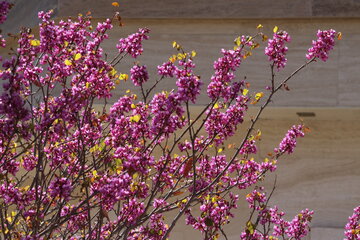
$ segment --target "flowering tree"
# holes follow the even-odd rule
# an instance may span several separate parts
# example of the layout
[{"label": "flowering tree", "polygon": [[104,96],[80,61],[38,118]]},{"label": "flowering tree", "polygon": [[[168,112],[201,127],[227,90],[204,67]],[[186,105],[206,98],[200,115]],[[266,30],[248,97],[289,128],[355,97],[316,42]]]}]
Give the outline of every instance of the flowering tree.
[{"label": "flowering tree", "polygon": [[[222,226],[230,222],[238,202],[237,189],[246,189],[257,184],[269,172],[275,171],[277,161],[282,155],[293,153],[297,137],[303,137],[307,127],[301,125],[293,126],[267,159],[254,161],[254,155],[257,151],[256,143],[262,132],[254,132],[255,124],[276,93],[296,74],[319,59],[326,61],[338,34],[333,30],[319,31],[306,57],[308,61],[282,81],[277,80],[274,73],[285,67],[287,47],[290,37],[288,33],[275,27],[273,36],[269,40],[261,31],[261,24],[255,36],[241,36],[235,39],[234,50],[222,50],[222,56],[214,62],[214,73],[208,86],[203,86],[199,76],[194,74],[196,52],[187,52],[177,42],[172,43],[177,52],[166,62],[158,66],[158,78],[150,88],[146,89],[143,84],[149,80],[146,66],[136,63],[130,70],[130,79],[141,92],[141,97],[129,92],[118,99],[108,110],[106,104],[119,81],[128,79],[127,74],[117,73],[116,69],[124,57],[136,58],[143,52],[142,41],[149,38],[149,30],[145,28],[125,38],[119,40],[117,56],[108,62],[100,45],[107,38],[113,22],[120,19],[118,15],[99,24],[93,29],[90,16],[80,16],[75,20],[61,21],[57,24],[51,20],[51,12],[39,12],[40,26],[39,37],[26,30],[22,31],[18,38],[18,46],[10,59],[3,60],[0,76],[4,83],[0,103],[0,228],[3,239],[167,239],[181,217],[185,217],[187,224],[203,233],[204,240],[216,239],[221,235],[227,238]],[[289,221],[283,219],[285,213],[274,207],[268,205],[272,192],[267,196],[262,186],[257,186],[246,198],[252,213],[239,239],[300,239],[308,233],[313,212],[306,209]],[[265,51],[271,66],[271,80],[266,93],[260,92],[250,96],[247,82],[236,79],[235,73],[244,59],[259,46],[261,41],[268,41]],[[258,114],[252,120],[243,140],[236,146],[233,156],[226,155],[225,141],[235,133],[238,125],[243,123],[249,104],[261,104]],[[197,100],[201,87],[206,87],[209,101],[197,117],[192,116],[188,107]],[[346,227],[346,239],[356,239],[359,235],[359,213],[358,208]],[[156,86],[165,78],[175,78],[177,88],[169,92],[152,93]],[[2,1],[0,11],[2,23],[5,19],[10,5]],[[104,101],[104,107],[99,111],[94,109],[94,103]],[[175,212],[175,218],[166,220],[164,213]]]}]

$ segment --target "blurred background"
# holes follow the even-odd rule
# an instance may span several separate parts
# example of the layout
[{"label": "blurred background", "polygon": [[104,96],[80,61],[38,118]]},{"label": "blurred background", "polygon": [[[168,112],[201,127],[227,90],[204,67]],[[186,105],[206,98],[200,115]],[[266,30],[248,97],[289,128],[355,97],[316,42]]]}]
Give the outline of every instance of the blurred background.
[{"label": "blurred background", "polygon": [[[270,203],[285,211],[289,219],[306,207],[315,211],[309,240],[342,239],[344,226],[355,207],[360,205],[360,38],[360,0],[278,0],[274,1],[262,0],[197,0],[120,0],[118,9],[111,5],[112,0],[17,0],[6,21],[1,27],[4,33],[17,33],[22,26],[33,28],[36,33],[38,23],[37,11],[54,9],[54,19],[62,19],[91,11],[94,24],[112,16],[119,10],[124,26],[114,26],[110,33],[110,39],[102,46],[110,59],[118,53],[115,47],[119,38],[127,36],[141,27],[148,27],[151,31],[149,40],[144,43],[144,53],[137,61],[148,66],[151,81],[156,81],[156,66],[166,61],[175,51],[172,47],[173,40],[179,43],[188,51],[195,50],[197,54],[195,61],[197,66],[195,71],[205,83],[198,104],[192,107],[193,113],[199,112],[208,101],[205,87],[213,73],[212,63],[219,57],[221,48],[231,49],[235,38],[240,35],[252,35],[257,32],[256,25],[263,24],[263,31],[270,36],[275,25],[289,33],[293,39],[288,45],[288,63],[285,69],[275,73],[278,83],[306,61],[305,55],[318,29],[333,29],[342,32],[343,39],[338,41],[327,62],[318,61],[312,64],[291,80],[288,84],[290,91],[280,91],[255,128],[261,129],[263,133],[257,158],[261,160],[276,147],[290,127],[303,121],[312,131],[300,140],[294,154],[290,156],[285,156],[278,161],[278,169],[275,173],[268,175],[264,183],[270,192],[276,174],[277,178],[276,189]],[[253,55],[245,60],[237,72],[237,77],[241,79],[246,78],[251,85],[250,92],[265,91],[265,87],[270,84],[271,74],[268,59],[263,53],[265,42],[261,47],[255,50]],[[240,205],[231,224],[225,228],[228,232],[229,239],[239,239],[239,235],[249,214],[245,201],[246,192],[240,192]],[[200,235],[189,227],[182,220],[169,239],[200,239]],[[113,101],[127,90],[137,91],[130,83],[123,83],[117,88]],[[135,60],[128,58],[116,69],[120,72],[128,74]],[[156,89],[161,90],[175,88],[175,80],[167,79]],[[247,120],[230,142],[236,143],[241,140],[242,133],[248,125]],[[248,118],[255,114],[256,106],[249,110]],[[9,38],[9,44],[15,46],[14,42]],[[1,49],[1,55],[5,55],[5,51]]]}]

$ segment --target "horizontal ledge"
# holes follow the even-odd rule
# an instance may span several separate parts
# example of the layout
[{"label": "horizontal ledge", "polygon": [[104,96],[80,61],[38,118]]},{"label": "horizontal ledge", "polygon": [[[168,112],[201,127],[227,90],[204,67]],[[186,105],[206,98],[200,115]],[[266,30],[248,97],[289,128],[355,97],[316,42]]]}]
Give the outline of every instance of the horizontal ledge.
[{"label": "horizontal ledge", "polygon": [[[352,121],[360,119],[360,108],[356,107],[298,107],[267,107],[263,112],[260,119],[269,120],[302,120],[306,123],[307,120],[316,121]],[[250,119],[250,117],[255,116],[258,111],[260,107],[250,107],[245,115],[246,116],[245,121]],[[205,106],[203,105],[190,105],[190,111],[195,115],[203,110]],[[299,117],[298,112],[307,112],[314,113],[315,116],[303,117]],[[94,108],[99,111],[102,110],[102,104],[94,104]],[[111,104],[109,104],[107,109],[109,109]]]}]

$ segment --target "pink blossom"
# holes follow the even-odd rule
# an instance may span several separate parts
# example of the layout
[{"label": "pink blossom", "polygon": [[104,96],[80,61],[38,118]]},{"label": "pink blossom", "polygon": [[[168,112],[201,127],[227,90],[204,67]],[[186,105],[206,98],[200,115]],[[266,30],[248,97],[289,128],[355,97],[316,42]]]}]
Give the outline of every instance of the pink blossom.
[{"label": "pink blossom", "polygon": [[4,23],[6,21],[8,13],[12,6],[12,4],[7,1],[1,1],[0,4],[0,24]]},{"label": "pink blossom", "polygon": [[131,77],[130,77],[133,82],[135,86],[140,86],[148,80],[149,78],[147,70],[146,65],[141,66],[139,65],[134,65],[131,69],[130,71],[131,75]]},{"label": "pink blossom", "polygon": [[173,62],[169,61],[164,63],[163,64],[158,66],[157,69],[158,69],[158,73],[159,75],[164,77],[168,76],[169,77],[173,77],[175,73],[176,68]]},{"label": "pink blossom", "polygon": [[277,68],[279,70],[285,67],[287,60],[285,56],[288,49],[285,45],[286,42],[290,42],[291,39],[289,35],[286,31],[278,31],[273,34],[273,38],[268,40],[268,45],[265,49],[265,53],[268,57],[269,61],[272,61]]},{"label": "pink blossom", "polygon": [[344,240],[355,240],[360,239],[360,206],[359,206],[354,209],[353,215],[349,217],[348,222],[345,227],[345,233],[344,231],[345,236]]},{"label": "pink blossom", "polygon": [[307,59],[312,59],[313,57],[318,58],[325,62],[328,58],[329,51],[332,50],[335,44],[336,31],[332,29],[328,30],[323,30],[325,31],[318,30],[317,35],[318,39],[315,41],[314,39],[312,42],[312,47],[308,49],[308,54],[306,55]]},{"label": "pink blossom", "polygon": [[287,152],[289,154],[293,152],[296,146],[297,140],[296,142],[296,138],[305,136],[304,135],[303,129],[303,125],[294,126],[296,125],[294,125],[287,133],[284,138],[279,145],[279,147],[274,149],[274,152],[278,153],[278,154]]},{"label": "pink blossom", "polygon": [[119,44],[116,46],[118,49],[120,53],[126,52],[126,53],[130,54],[133,58],[137,58],[138,56],[142,54],[143,50],[142,45],[142,41],[145,40],[149,39],[148,32],[149,34],[149,29],[145,28],[140,28],[137,33],[132,34],[130,35],[126,38],[122,38],[119,40]]},{"label": "pink blossom", "polygon": [[65,199],[66,201],[69,200],[72,188],[70,180],[66,178],[57,178],[51,182],[49,186],[49,188],[50,196],[54,198],[57,197]]}]

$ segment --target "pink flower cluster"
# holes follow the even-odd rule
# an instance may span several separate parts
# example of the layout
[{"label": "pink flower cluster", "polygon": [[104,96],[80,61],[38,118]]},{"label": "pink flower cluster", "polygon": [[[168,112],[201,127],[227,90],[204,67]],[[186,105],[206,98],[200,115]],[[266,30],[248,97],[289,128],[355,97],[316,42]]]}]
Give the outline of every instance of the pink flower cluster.
[{"label": "pink flower cluster", "polygon": [[121,38],[116,46],[119,51],[119,53],[123,53],[125,52],[129,54],[134,58],[136,58],[143,53],[142,41],[145,40],[149,39],[149,36],[147,35],[150,31],[149,29],[145,28],[140,28],[137,33],[132,34],[127,37],[128,38]]},{"label": "pink flower cluster", "polygon": [[69,179],[65,178],[57,178],[51,182],[49,186],[49,192],[51,197],[53,198],[57,197],[65,199],[65,201],[68,201],[70,197],[70,195],[72,191],[71,183]]},{"label": "pink flower cluster", "polygon": [[27,190],[23,189],[20,189],[12,183],[8,184],[4,183],[0,185],[0,197],[5,201],[7,205],[15,204],[17,208],[21,210],[25,208],[26,207],[28,207],[35,198],[35,191],[32,189]]},{"label": "pink flower cluster", "polygon": [[168,228],[167,224],[165,224],[164,219],[165,219],[162,214],[155,214],[150,217],[149,223],[145,226],[142,226],[132,231],[127,239],[130,240],[146,239],[157,240],[161,240]]},{"label": "pink flower cluster", "polygon": [[4,23],[6,21],[8,13],[12,5],[7,1],[1,1],[0,4],[0,24]]},{"label": "pink flower cluster", "polygon": [[178,129],[183,127],[185,123],[184,119],[182,118],[184,111],[182,106],[181,106],[176,94],[172,92],[168,93],[165,92],[156,94],[150,103],[151,107],[151,113],[153,116],[151,126],[151,132],[155,135],[164,133],[166,135],[174,132]]},{"label": "pink flower cluster", "polygon": [[274,63],[278,70],[285,67],[287,60],[285,56],[288,49],[285,45],[286,42],[290,42],[291,39],[289,34],[285,31],[278,31],[273,34],[273,38],[268,40],[268,45],[265,49],[265,55],[267,55],[269,60],[270,61]]},{"label": "pink flower cluster", "polygon": [[[247,104],[249,99],[243,96],[238,96],[233,104],[227,108],[225,112],[221,111],[220,112],[221,108],[214,108],[206,112],[209,114],[209,117],[205,123],[205,128],[210,138],[215,137],[214,142],[218,145],[224,142],[226,139],[234,134],[237,128],[237,125],[242,123],[245,113],[248,108]],[[224,104],[220,107],[224,108]]]},{"label": "pink flower cluster", "polygon": [[259,211],[263,209],[263,207],[267,200],[266,193],[262,192],[265,189],[262,187],[259,188],[254,190],[250,193],[246,195],[246,199],[249,204],[249,208],[252,209]]},{"label": "pink flower cluster", "polygon": [[336,31],[332,29],[328,30],[323,30],[325,31],[318,30],[317,35],[318,39],[312,41],[312,47],[308,49],[308,54],[306,55],[307,59],[318,58],[319,58],[323,61],[326,62],[328,58],[329,51],[332,50],[335,44]]},{"label": "pink flower cluster", "polygon": [[149,78],[147,70],[146,65],[141,66],[139,65],[134,65],[130,70],[131,76],[132,77],[130,77],[135,86],[140,86],[148,80]]},{"label": "pink flower cluster", "polygon": [[178,100],[184,102],[191,101],[195,103],[197,95],[201,94],[200,93],[200,88],[202,84],[199,77],[195,76],[193,72],[193,68],[195,68],[195,65],[191,59],[186,59],[188,60],[181,60],[179,61],[179,65],[180,67],[175,69],[175,74],[178,80],[177,80],[176,84],[178,88],[176,95]]},{"label": "pink flower cluster", "polygon": [[277,207],[267,207],[268,199],[264,193],[264,189],[265,188],[261,187],[257,188],[247,195],[246,199],[249,203],[249,207],[258,213],[257,220],[253,222],[249,221],[245,230],[240,236],[240,239],[245,240],[245,239],[262,240],[273,239],[269,237],[282,237],[284,240],[286,235],[290,239],[300,240],[308,234],[310,227],[309,225],[312,219],[314,212],[307,209],[303,210],[290,221],[284,220],[285,212],[279,211]]},{"label": "pink flower cluster", "polygon": [[299,137],[303,137],[304,135],[303,129],[303,125],[299,125],[295,126],[295,125],[290,128],[287,133],[281,142],[280,141],[279,147],[274,149],[274,152],[278,154],[281,154],[286,152],[289,154],[293,153],[294,150],[296,146],[297,141],[295,140]]},{"label": "pink flower cluster", "polygon": [[235,50],[226,50],[222,49],[223,56],[218,59],[218,60],[214,62],[214,66],[215,74],[211,77],[211,81],[207,89],[207,94],[211,99],[224,98],[225,101],[228,101],[234,97],[233,89],[230,83],[235,79],[234,71],[239,67],[241,63],[241,59],[243,56],[241,52],[241,48]]},{"label": "pink flower cluster", "polygon": [[79,230],[83,228],[86,224],[86,209],[80,208],[76,211],[78,213],[74,215],[71,215],[72,212],[76,206],[72,205],[70,206],[64,206],[61,211],[60,216],[63,217],[71,216],[67,222],[66,225],[67,229],[71,232],[75,233]]},{"label": "pink flower cluster", "polygon": [[176,68],[173,62],[169,61],[164,63],[163,64],[158,66],[157,69],[158,69],[158,73],[160,76],[167,77],[173,77],[175,72]]},{"label": "pink flower cluster", "polygon": [[205,239],[212,239],[217,233],[221,227],[229,222],[230,218],[234,217],[233,213],[230,211],[237,208],[238,195],[229,194],[229,199],[225,199],[221,197],[216,195],[210,196],[211,195],[206,196],[200,206],[200,216],[196,218],[193,216],[190,210],[186,211],[186,224],[191,225],[195,229],[199,230],[205,235]]},{"label": "pink flower cluster", "polygon": [[[157,68],[160,78],[151,88],[147,89],[149,74],[145,65],[135,64],[130,70],[132,84],[142,87],[143,99],[128,91],[114,102],[109,111],[106,106],[118,81],[116,66],[127,54],[136,59],[143,51],[143,41],[148,39],[149,30],[145,28],[120,40],[116,48],[120,51],[112,62],[107,61],[101,45],[109,37],[108,32],[113,27],[111,18],[92,27],[91,16],[79,16],[75,19],[53,21],[50,12],[39,12],[39,35],[24,31],[19,35],[18,46],[11,58],[3,61],[0,77],[3,81],[3,92],[0,97],[0,204],[6,203],[1,210],[0,229],[5,239],[79,239],[166,239],[172,227],[166,220],[169,211],[178,211],[179,215],[185,215],[186,223],[204,234],[204,239],[215,239],[223,230],[223,225],[229,223],[237,206],[238,196],[234,194],[234,189],[247,189],[264,178],[266,173],[275,170],[277,157],[286,152],[292,153],[296,144],[296,138],[304,135],[302,126],[293,126],[275,151],[276,155],[262,161],[255,160],[257,138],[252,136],[236,144],[224,145],[225,140],[234,135],[238,127],[242,123],[250,101],[253,97],[245,91],[245,81],[235,79],[235,72],[242,62],[258,45],[252,37],[246,36],[236,39],[234,50],[222,50],[222,55],[213,65],[215,72],[207,89],[210,102],[203,111],[202,116],[194,117],[187,106],[197,101],[203,84],[196,72],[194,58],[196,52],[186,53],[176,47],[179,52]],[[258,215],[258,221],[249,221],[245,230],[241,235],[241,239],[269,239],[270,235],[299,239],[307,234],[312,212],[305,209],[291,221],[285,221],[283,212],[267,206],[268,200],[262,188],[257,188],[246,197],[252,211]],[[286,42],[291,39],[286,32],[276,32],[265,52],[279,69],[285,65]],[[165,76],[175,78],[177,89],[149,94]],[[225,152],[232,148],[237,153],[232,157],[228,157]],[[352,230],[356,220],[352,217],[348,229]],[[106,102],[102,108],[95,108],[95,104]],[[267,228],[267,234],[258,230],[260,226]],[[198,203],[200,211],[198,215],[193,210]],[[251,136],[252,126],[245,136]],[[8,6],[2,2],[0,8]]]},{"label": "pink flower cluster", "polygon": [[346,237],[344,240],[356,240],[360,239],[360,206],[359,206],[354,209],[353,215],[349,217],[348,222],[345,227],[345,231],[344,233]]},{"label": "pink flower cluster", "polygon": [[255,143],[255,140],[248,140],[243,144],[245,145],[241,148],[239,153],[243,155],[256,154],[257,152],[257,147]]}]

